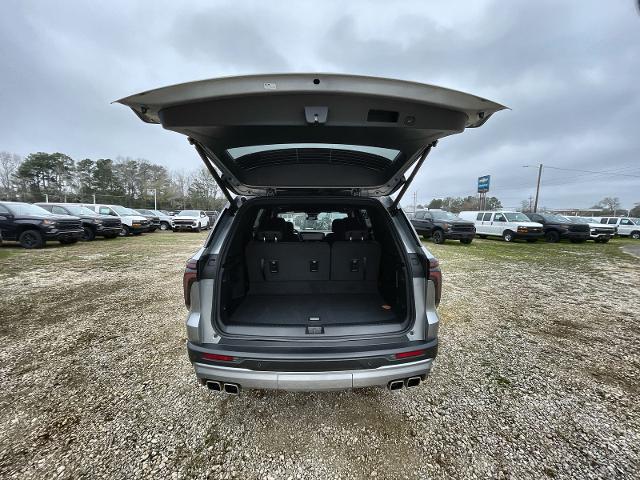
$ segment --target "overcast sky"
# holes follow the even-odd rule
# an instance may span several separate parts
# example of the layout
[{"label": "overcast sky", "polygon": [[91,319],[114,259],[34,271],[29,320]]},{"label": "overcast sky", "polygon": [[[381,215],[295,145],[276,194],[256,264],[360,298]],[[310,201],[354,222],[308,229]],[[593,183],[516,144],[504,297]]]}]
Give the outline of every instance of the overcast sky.
[{"label": "overcast sky", "polygon": [[536,169],[521,166],[542,164],[557,168],[619,172],[609,175],[548,169],[544,172],[540,204],[549,207],[587,207],[606,196],[618,196],[626,208],[640,201],[640,19],[635,0],[554,1],[394,2],[319,1],[305,2],[187,2],[42,2],[3,0],[0,5],[0,149],[25,155],[34,151],[64,152],[75,159],[126,156],[145,158],[174,170],[193,169],[201,164],[183,136],[141,122],[126,108],[109,102],[130,94],[175,83],[227,75],[272,72],[335,72],[384,76],[435,84],[470,92],[509,106],[511,110],[496,113],[485,126],[443,140],[431,155],[414,183],[420,203],[435,197],[474,194],[478,175],[492,174],[492,192],[507,206],[517,206],[535,190]]}]

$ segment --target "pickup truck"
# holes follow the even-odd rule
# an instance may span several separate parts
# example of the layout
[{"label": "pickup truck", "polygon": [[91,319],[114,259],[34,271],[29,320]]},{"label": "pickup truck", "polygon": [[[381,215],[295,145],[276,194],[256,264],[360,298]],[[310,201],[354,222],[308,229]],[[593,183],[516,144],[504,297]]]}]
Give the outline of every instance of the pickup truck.
[{"label": "pickup truck", "polygon": [[0,235],[4,241],[11,240],[19,242],[22,247],[28,249],[43,248],[48,240],[54,240],[64,244],[74,243],[81,239],[84,232],[81,225],[81,221],[78,217],[66,215],[55,215],[35,205],[21,202],[0,202]]},{"label": "pickup truck", "polygon": [[38,206],[54,214],[76,216],[81,220],[84,233],[82,237],[83,241],[93,241],[97,235],[106,238],[114,238],[118,236],[123,228],[120,219],[105,215],[100,215],[96,213],[89,208],[74,204],[58,203],[37,203]]},{"label": "pickup truck", "polygon": [[462,219],[456,215],[447,211],[435,210],[418,210],[410,220],[417,233],[425,238],[431,238],[434,243],[439,244],[444,243],[446,239],[459,240],[464,244],[470,244],[475,236],[475,227],[473,222]]}]

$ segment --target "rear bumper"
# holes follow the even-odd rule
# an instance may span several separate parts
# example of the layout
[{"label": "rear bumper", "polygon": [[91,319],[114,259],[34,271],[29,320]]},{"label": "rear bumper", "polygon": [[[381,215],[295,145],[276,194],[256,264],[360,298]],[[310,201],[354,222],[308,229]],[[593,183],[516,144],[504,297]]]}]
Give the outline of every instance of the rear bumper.
[{"label": "rear bumper", "polygon": [[390,381],[419,376],[424,377],[430,372],[433,366],[434,359],[427,359],[394,365],[387,365],[373,369],[318,372],[283,372],[261,371],[232,367],[194,363],[194,367],[198,378],[205,381],[210,380],[237,384],[246,389],[267,389],[293,391],[320,391],[339,390],[377,386],[386,386]]},{"label": "rear bumper", "polygon": [[[266,389],[304,391],[317,391],[347,389],[375,386],[386,386],[391,381],[426,375],[430,372],[438,350],[438,339],[425,342],[407,342],[387,344],[372,344],[356,346],[334,346],[323,348],[301,346],[296,342],[280,342],[276,345],[264,346],[262,341],[256,347],[248,341],[242,344],[222,345],[198,345],[187,341],[188,354],[199,380],[204,383],[208,380],[237,384],[246,389]],[[233,358],[224,362],[208,360],[207,354],[227,355]],[[395,355],[409,352],[414,353],[415,357],[398,359]]]}]

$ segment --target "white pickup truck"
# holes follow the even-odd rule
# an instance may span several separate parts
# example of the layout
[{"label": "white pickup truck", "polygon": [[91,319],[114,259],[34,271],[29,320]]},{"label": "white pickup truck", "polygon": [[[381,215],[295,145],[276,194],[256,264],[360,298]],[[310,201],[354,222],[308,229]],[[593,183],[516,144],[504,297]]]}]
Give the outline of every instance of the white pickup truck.
[{"label": "white pickup truck", "polygon": [[634,239],[640,239],[640,226],[632,219],[628,217],[595,217],[596,220],[600,222],[600,224],[604,224],[617,227],[617,234],[621,236],[627,236]]}]

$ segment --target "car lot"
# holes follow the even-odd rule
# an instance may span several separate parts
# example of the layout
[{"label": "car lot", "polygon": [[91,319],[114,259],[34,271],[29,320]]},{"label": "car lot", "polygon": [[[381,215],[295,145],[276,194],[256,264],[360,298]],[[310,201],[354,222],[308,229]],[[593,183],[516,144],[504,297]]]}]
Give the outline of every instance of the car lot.
[{"label": "car lot", "polygon": [[27,252],[14,245],[0,246],[0,292],[4,303],[1,323],[0,372],[0,478],[138,478],[364,478],[603,477],[632,478],[640,466],[640,314],[640,259],[621,251],[621,246],[637,246],[632,240],[616,239],[607,244],[510,244],[497,240],[474,240],[473,244],[427,245],[440,259],[445,280],[441,308],[441,348],[433,375],[420,387],[394,393],[384,390],[304,394],[251,391],[236,397],[213,395],[197,385],[186,355],[181,276],[186,258],[201,245],[205,233],[189,235],[157,233],[115,242],[102,240]]}]

